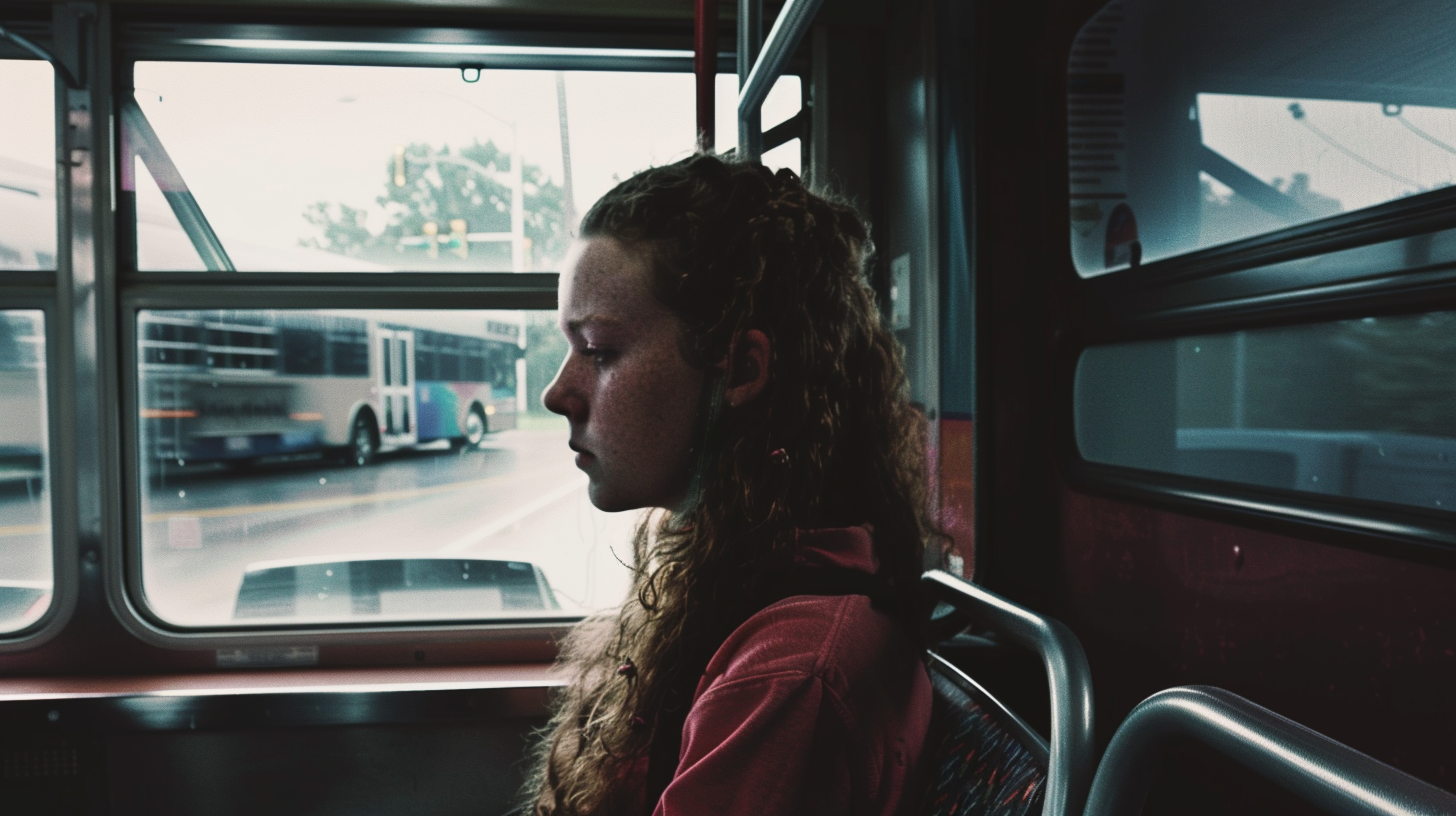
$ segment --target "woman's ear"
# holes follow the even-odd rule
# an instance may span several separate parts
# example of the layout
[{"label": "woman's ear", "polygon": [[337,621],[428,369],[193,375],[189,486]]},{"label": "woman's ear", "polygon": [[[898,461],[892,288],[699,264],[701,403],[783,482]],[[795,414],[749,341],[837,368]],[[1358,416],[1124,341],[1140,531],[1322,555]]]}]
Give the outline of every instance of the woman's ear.
[{"label": "woman's ear", "polygon": [[751,329],[740,338],[734,350],[724,397],[729,406],[735,407],[745,404],[759,395],[767,385],[771,355],[770,341],[765,333],[756,329]]}]

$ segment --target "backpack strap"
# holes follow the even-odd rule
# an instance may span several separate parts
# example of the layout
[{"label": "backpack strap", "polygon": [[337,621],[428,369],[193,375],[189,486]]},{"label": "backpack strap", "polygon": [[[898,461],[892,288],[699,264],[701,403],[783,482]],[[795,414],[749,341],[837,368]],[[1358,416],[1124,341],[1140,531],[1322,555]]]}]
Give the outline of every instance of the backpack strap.
[{"label": "backpack strap", "polygon": [[[744,609],[743,621],[777,601],[796,596],[834,596],[861,595],[869,597],[875,608],[892,613],[899,606],[893,588],[884,576],[841,567],[796,567],[767,571]],[[685,709],[665,713],[659,723],[649,750],[649,761],[646,782],[646,815],[650,816],[676,771],[682,747],[682,730],[689,712]]]}]

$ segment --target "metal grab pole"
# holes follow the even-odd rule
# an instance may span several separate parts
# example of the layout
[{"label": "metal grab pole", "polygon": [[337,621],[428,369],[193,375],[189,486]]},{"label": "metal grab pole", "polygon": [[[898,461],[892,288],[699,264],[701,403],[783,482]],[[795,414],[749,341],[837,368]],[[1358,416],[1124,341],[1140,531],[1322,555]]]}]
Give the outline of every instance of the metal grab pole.
[{"label": "metal grab pole", "polygon": [[715,136],[715,87],[717,60],[717,40],[718,0],[695,0],[694,59],[694,67],[696,83],[696,117],[698,150],[706,153],[713,152]]},{"label": "metal grab pole", "polygon": [[[740,123],[759,117],[763,103],[773,83],[778,79],[787,63],[811,25],[823,0],[787,0],[765,41],[761,52],[740,89],[738,108],[738,116]],[[758,159],[757,155],[744,150],[745,158]]]},{"label": "metal grab pole", "polygon": [[1242,764],[1320,809],[1341,816],[1448,816],[1456,812],[1456,795],[1420,780],[1223,689],[1201,686],[1168,688],[1149,697],[1132,710],[1114,734],[1097,769],[1085,810],[1086,816],[1131,816],[1140,813],[1158,768],[1158,762],[1170,746],[1191,738]]},{"label": "metal grab pole", "polygon": [[[740,90],[746,86],[750,72],[759,55],[763,43],[762,20],[762,0],[739,0],[738,12],[737,71]],[[761,111],[756,109],[750,114],[737,116],[738,155],[752,159],[760,157],[763,151],[763,139]]]},{"label": "metal grab pole", "polygon": [[920,585],[931,597],[950,603],[976,623],[988,627],[999,636],[1040,656],[1046,671],[1050,703],[1049,757],[1041,816],[1080,816],[1096,767],[1091,676],[1084,652],[1074,633],[1061,622],[1035,614],[965,580],[937,569],[924,573]]}]

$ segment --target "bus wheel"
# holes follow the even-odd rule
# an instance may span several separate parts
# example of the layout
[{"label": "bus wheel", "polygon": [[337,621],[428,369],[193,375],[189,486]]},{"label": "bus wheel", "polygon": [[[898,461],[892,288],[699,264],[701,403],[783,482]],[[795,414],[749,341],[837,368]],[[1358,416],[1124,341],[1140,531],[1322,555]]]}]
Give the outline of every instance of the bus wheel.
[{"label": "bus wheel", "polygon": [[356,419],[351,434],[347,456],[350,463],[359,466],[367,466],[375,460],[378,450],[378,444],[370,415],[361,413]]},{"label": "bus wheel", "polygon": [[479,406],[473,406],[465,422],[465,440],[468,446],[477,447],[484,442],[487,432],[487,424],[485,414]]}]

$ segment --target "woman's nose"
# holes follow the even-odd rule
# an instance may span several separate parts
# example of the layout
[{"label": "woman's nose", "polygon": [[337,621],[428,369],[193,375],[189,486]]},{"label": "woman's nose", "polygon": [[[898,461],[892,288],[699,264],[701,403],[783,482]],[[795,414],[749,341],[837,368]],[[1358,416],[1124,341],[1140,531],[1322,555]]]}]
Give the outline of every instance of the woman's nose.
[{"label": "woman's nose", "polygon": [[542,393],[542,404],[548,411],[571,418],[580,400],[578,396],[573,395],[572,390],[569,386],[569,369],[571,362],[571,356],[569,352],[552,381]]}]

